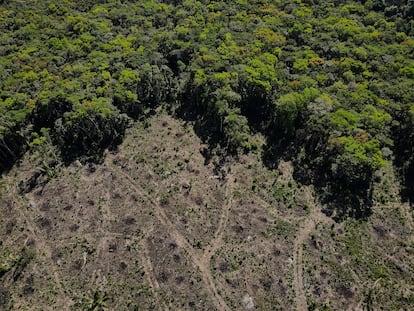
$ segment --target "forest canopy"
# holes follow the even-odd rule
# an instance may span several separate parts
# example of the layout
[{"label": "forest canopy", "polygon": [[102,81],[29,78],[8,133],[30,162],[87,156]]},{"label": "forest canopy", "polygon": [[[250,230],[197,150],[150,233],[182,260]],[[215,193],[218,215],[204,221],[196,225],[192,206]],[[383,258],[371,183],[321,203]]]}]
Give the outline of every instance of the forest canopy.
[{"label": "forest canopy", "polygon": [[31,152],[47,144],[55,148],[63,161],[69,163],[75,159],[98,160],[104,149],[117,146],[132,120],[143,121],[155,108],[162,106],[181,117],[193,120],[202,138],[212,146],[220,146],[229,153],[248,152],[258,147],[251,135],[260,132],[266,139],[265,158],[271,167],[282,157],[294,161],[296,178],[302,182],[316,184],[330,201],[356,207],[349,213],[364,215],[371,199],[371,188],[376,172],[387,163],[394,163],[403,185],[402,197],[413,200],[414,189],[414,2],[409,0],[327,1],[310,0],[238,1],[110,1],[53,1],[0,1],[0,172],[6,171],[27,151]]}]

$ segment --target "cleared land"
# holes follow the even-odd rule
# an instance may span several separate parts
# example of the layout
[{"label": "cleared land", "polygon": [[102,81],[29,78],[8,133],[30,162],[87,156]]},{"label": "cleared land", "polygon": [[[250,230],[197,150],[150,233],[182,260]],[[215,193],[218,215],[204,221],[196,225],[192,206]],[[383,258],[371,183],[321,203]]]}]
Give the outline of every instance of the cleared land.
[{"label": "cleared land", "polygon": [[[0,232],[2,239],[0,246],[0,309],[25,310],[76,310],[105,305],[108,310],[319,310],[325,308],[336,310],[360,310],[365,309],[408,310],[414,308],[413,224],[412,209],[397,202],[374,206],[373,214],[368,221],[347,220],[337,223],[322,213],[323,207],[314,196],[312,188],[298,185],[292,178],[292,165],[282,161],[277,170],[269,170],[262,165],[259,155],[252,154],[235,159],[213,159],[207,163],[200,152],[204,147],[190,125],[159,113],[150,119],[147,126],[137,125],[131,129],[117,152],[107,154],[103,163],[98,165],[82,165],[76,162],[47,183],[39,177],[29,192],[30,180],[36,172],[28,156],[17,170],[13,170],[1,180],[0,213]],[[376,185],[378,192],[383,185]]]}]

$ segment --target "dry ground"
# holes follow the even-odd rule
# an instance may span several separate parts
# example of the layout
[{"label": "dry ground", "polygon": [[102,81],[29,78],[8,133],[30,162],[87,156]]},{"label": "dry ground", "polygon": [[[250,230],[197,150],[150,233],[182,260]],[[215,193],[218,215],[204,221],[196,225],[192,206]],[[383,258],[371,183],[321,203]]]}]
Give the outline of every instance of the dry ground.
[{"label": "dry ground", "polygon": [[117,153],[108,153],[102,164],[89,166],[76,163],[64,169],[58,177],[22,193],[19,186],[26,184],[36,171],[29,158],[0,180],[0,195],[0,310],[89,310],[100,305],[109,310],[253,310],[409,310],[414,308],[414,281],[412,208],[397,202],[375,206],[373,215],[366,223],[352,220],[336,223],[322,213],[320,204],[314,199],[312,188],[298,185],[292,178],[292,166],[286,162],[281,163],[278,170],[268,170],[261,163],[259,155],[252,154],[222,161],[215,159],[206,164],[201,152],[204,146],[189,125],[163,114],[153,116],[146,127],[139,124],[132,128]]}]

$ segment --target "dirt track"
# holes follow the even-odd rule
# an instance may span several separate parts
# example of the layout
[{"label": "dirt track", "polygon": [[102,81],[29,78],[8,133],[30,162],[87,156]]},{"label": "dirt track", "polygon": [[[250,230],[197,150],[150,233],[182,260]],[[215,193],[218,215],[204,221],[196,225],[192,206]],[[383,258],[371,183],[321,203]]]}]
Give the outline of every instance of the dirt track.
[{"label": "dirt track", "polygon": [[322,213],[315,205],[310,195],[310,201],[312,201],[310,214],[307,217],[300,229],[297,235],[294,243],[293,260],[293,274],[294,278],[293,282],[295,294],[295,301],[298,311],[308,310],[306,297],[306,293],[303,274],[304,269],[303,250],[303,245],[309,237],[309,236],[316,227],[317,223],[323,223],[332,222],[332,220]]},{"label": "dirt track", "polygon": [[[204,252],[197,251],[175,227],[170,221],[159,204],[149,197],[145,195],[145,191],[138,185],[130,175],[111,164],[114,173],[119,173],[126,179],[137,194],[145,198],[151,205],[154,209],[155,214],[159,222],[165,227],[166,227],[168,232],[180,248],[186,252],[191,259],[194,265],[199,269],[204,282],[212,300],[215,306],[219,310],[231,310],[226,303],[221,295],[220,295],[213,278],[210,268],[210,263],[211,257],[220,246],[224,229],[226,225],[232,202],[230,195],[232,184],[231,177],[229,177],[226,187],[226,193],[227,203],[224,207],[221,215],[217,231],[214,235],[214,238]],[[159,286],[157,282],[152,280],[150,283],[154,288],[154,290],[158,290]],[[151,264],[147,258],[146,271],[151,272],[152,268]]]}]

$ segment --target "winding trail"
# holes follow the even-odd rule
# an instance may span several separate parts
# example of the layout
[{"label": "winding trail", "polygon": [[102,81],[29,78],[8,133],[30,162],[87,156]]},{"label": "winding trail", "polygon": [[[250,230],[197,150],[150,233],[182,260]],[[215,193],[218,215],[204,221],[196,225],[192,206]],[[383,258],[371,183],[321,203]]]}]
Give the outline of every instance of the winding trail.
[{"label": "winding trail", "polygon": [[[194,264],[199,270],[203,280],[206,285],[206,289],[211,297],[213,303],[218,310],[230,311],[230,309],[218,291],[213,278],[210,268],[210,262],[211,254],[207,259],[204,251],[203,253],[196,250],[187,240],[175,227],[170,221],[160,205],[147,195],[146,196],[144,189],[127,173],[120,168],[116,167],[111,163],[108,165],[111,167],[114,174],[119,173],[125,178],[136,193],[147,200],[151,204],[154,209],[154,213],[159,222],[168,229],[168,232],[177,245],[186,252]],[[224,210],[220,220],[219,226],[212,242],[209,247],[210,253],[215,251],[221,241],[224,229],[227,222],[231,201],[230,199]],[[157,285],[153,282],[152,286],[156,289]],[[148,264],[146,268],[150,269]],[[226,195],[228,195],[228,191],[226,191]]]}]

